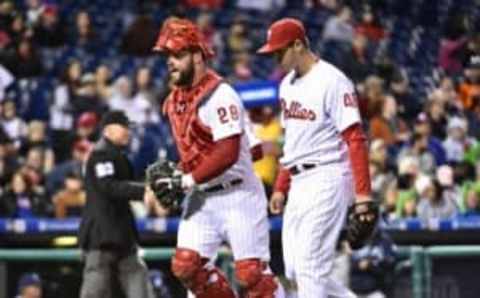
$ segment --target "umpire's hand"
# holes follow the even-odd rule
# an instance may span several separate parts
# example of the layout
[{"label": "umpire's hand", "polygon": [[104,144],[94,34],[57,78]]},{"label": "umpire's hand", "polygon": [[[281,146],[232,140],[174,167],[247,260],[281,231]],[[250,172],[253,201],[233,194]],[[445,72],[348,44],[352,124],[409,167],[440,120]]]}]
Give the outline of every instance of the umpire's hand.
[{"label": "umpire's hand", "polygon": [[286,196],[282,192],[278,191],[276,191],[271,195],[270,202],[270,210],[272,214],[279,214],[283,212]]}]

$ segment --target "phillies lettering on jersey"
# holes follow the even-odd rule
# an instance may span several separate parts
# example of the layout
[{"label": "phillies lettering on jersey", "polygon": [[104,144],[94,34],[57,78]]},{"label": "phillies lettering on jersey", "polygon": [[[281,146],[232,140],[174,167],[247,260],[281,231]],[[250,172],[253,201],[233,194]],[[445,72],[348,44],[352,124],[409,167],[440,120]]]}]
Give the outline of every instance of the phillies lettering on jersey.
[{"label": "phillies lettering on jersey", "polygon": [[296,101],[291,101],[289,107],[287,107],[286,101],[282,99],[280,100],[281,104],[281,108],[284,115],[285,119],[291,118],[293,119],[308,120],[313,121],[316,119],[316,115],[314,111],[310,109],[303,108],[301,103],[300,103]]},{"label": "phillies lettering on jersey", "polygon": [[281,100],[282,112],[281,117],[282,125],[285,129],[284,155],[280,161],[286,168],[296,164],[338,164],[338,167],[349,171],[347,146],[343,140],[340,133],[353,124],[361,121],[355,91],[352,83],[343,73],[327,62],[319,60],[305,76],[292,79],[296,74],[292,71],[282,81],[279,92]]}]

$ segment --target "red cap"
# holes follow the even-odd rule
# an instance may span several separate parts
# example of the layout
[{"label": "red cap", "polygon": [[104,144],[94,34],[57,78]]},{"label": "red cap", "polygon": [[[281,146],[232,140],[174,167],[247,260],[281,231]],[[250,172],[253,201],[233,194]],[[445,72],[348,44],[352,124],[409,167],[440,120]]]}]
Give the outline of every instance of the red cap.
[{"label": "red cap", "polygon": [[58,11],[58,10],[57,6],[53,5],[47,5],[43,12],[46,15],[56,15]]},{"label": "red cap", "polygon": [[208,45],[204,36],[196,25],[190,21],[186,19],[175,18],[171,17],[165,21],[162,27],[153,50],[161,52],[170,52],[177,53],[186,49],[198,49],[202,51],[203,55],[207,58],[211,58],[214,56],[214,52]]},{"label": "red cap", "polygon": [[284,18],[275,22],[269,27],[267,35],[267,43],[258,50],[257,49],[257,53],[262,54],[269,54],[274,52],[285,47],[297,39],[304,40],[306,39],[306,32],[302,22],[296,19],[292,18]]},{"label": "red cap", "polygon": [[93,127],[97,125],[98,121],[98,119],[95,113],[93,112],[83,112],[78,119],[77,124],[78,127]]}]

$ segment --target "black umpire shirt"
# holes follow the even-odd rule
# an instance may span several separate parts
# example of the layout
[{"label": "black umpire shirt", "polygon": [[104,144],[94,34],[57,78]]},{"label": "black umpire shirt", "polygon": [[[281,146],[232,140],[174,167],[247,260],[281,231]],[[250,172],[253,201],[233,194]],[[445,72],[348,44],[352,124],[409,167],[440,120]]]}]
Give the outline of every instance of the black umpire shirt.
[{"label": "black umpire shirt", "polygon": [[138,235],[134,218],[130,207],[129,200],[142,200],[144,193],[144,185],[133,182],[133,170],[129,160],[120,147],[116,146],[106,139],[101,139],[95,146],[87,162],[84,174],[87,197],[87,201],[82,217],[79,234],[79,245],[83,250],[104,249],[110,249],[120,252],[128,252],[136,248],[138,241]]}]

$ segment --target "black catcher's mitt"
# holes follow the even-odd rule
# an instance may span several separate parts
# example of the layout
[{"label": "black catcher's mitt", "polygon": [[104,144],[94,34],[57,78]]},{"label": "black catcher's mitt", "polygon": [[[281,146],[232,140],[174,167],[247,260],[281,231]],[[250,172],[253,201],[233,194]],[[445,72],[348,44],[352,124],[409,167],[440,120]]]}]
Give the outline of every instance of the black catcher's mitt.
[{"label": "black catcher's mitt", "polygon": [[146,168],[146,182],[154,193],[161,205],[167,208],[175,207],[179,206],[184,196],[184,193],[181,186],[181,172],[176,169],[175,163],[167,160],[158,160]]},{"label": "black catcher's mitt", "polygon": [[346,233],[346,237],[352,249],[358,249],[364,246],[369,238],[371,237],[376,227],[379,215],[379,208],[377,203],[373,201],[367,201],[363,202],[359,202],[354,204],[349,208],[348,215],[348,219]]}]

